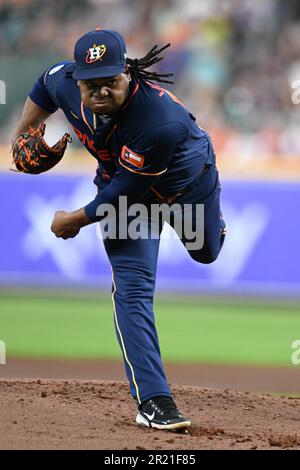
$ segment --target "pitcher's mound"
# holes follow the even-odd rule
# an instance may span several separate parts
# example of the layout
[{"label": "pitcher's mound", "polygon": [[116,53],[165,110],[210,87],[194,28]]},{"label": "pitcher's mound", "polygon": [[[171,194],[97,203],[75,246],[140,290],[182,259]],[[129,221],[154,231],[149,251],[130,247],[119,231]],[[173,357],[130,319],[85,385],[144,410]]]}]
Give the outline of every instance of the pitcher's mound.
[{"label": "pitcher's mound", "polygon": [[269,395],[257,395],[226,390],[222,391],[197,387],[177,386],[172,387],[175,400],[182,413],[193,421],[188,434],[180,434],[139,427],[135,424],[136,410],[136,402],[130,397],[128,384],[121,382],[34,380],[0,380],[0,449],[123,449],[180,449],[273,449],[277,448],[300,449],[300,399],[287,397],[273,397]]}]

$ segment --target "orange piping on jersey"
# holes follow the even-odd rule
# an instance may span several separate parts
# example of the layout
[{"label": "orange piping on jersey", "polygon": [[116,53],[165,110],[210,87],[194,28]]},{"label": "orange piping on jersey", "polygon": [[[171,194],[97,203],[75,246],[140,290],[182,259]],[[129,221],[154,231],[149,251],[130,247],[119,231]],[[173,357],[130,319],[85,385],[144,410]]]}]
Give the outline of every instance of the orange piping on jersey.
[{"label": "orange piping on jersey", "polygon": [[159,91],[160,91],[159,95],[160,97],[166,94],[175,102],[178,104],[179,104],[185,108],[184,104],[171,92],[170,91],[150,82],[146,81],[146,82],[150,87]]},{"label": "orange piping on jersey", "polygon": [[164,197],[156,190],[152,187],[150,187],[150,191],[151,190],[157,195],[159,199],[163,200],[166,198]]},{"label": "orange piping on jersey", "polygon": [[159,91],[160,91],[159,95],[160,97],[164,95],[163,94],[167,91],[166,90],[158,85],[155,84],[147,81],[146,82],[150,87]]},{"label": "orange piping on jersey", "polygon": [[164,92],[170,97],[171,97],[172,100],[178,104],[179,104],[185,108],[184,104],[171,92],[168,90],[164,89]]},{"label": "orange piping on jersey", "polygon": [[157,176],[162,174],[166,172],[167,170],[167,168],[160,172],[156,173],[148,173],[144,172],[136,171],[128,167],[121,162],[121,158],[119,156],[119,161],[120,165],[127,169],[128,171],[142,175],[149,176]]},{"label": "orange piping on jersey", "polygon": [[129,99],[129,100],[124,107],[123,109],[122,107],[122,111],[127,108],[130,103],[135,95],[139,87],[139,82],[138,82],[135,87]]},{"label": "orange piping on jersey", "polygon": [[82,100],[81,103],[81,111],[82,117],[86,125],[87,125],[93,135],[94,132],[88,123],[86,118],[84,110],[84,105]]}]

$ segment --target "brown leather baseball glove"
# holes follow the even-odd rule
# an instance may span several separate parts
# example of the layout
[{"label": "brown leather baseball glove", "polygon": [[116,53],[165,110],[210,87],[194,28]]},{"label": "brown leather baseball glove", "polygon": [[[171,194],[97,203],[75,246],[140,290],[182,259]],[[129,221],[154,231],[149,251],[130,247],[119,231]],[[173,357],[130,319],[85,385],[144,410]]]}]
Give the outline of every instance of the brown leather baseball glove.
[{"label": "brown leather baseball glove", "polygon": [[28,131],[19,135],[12,147],[13,161],[17,170],[24,173],[37,174],[48,171],[56,165],[62,158],[66,149],[68,142],[72,143],[72,139],[69,133],[65,133],[64,135],[54,146],[50,147],[44,140],[45,124],[41,123],[38,128],[34,128],[30,127]]}]

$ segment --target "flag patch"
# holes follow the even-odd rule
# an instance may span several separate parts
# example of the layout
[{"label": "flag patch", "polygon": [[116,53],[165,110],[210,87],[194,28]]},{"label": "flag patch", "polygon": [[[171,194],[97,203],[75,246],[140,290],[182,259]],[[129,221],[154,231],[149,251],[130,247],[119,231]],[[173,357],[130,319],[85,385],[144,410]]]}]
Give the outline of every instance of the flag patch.
[{"label": "flag patch", "polygon": [[135,166],[139,168],[142,168],[144,164],[144,156],[143,156],[132,151],[128,148],[125,146],[123,146],[121,154],[121,158],[126,162],[128,162]]}]

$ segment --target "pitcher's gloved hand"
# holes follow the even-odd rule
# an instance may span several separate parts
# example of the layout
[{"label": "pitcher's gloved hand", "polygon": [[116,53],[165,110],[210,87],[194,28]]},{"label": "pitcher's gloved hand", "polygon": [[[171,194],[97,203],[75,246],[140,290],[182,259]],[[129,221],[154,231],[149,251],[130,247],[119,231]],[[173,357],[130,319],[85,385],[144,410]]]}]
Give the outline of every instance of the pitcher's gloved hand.
[{"label": "pitcher's gloved hand", "polygon": [[37,174],[48,171],[56,165],[62,158],[65,152],[68,142],[72,143],[72,139],[69,133],[65,133],[64,135],[54,146],[50,147],[44,140],[45,124],[41,123],[38,128],[34,128],[30,127],[28,131],[19,135],[12,147],[13,161],[18,172]]}]

